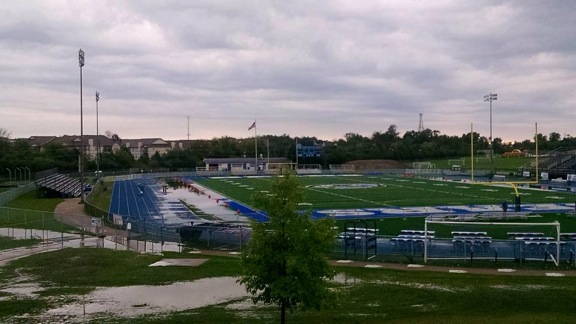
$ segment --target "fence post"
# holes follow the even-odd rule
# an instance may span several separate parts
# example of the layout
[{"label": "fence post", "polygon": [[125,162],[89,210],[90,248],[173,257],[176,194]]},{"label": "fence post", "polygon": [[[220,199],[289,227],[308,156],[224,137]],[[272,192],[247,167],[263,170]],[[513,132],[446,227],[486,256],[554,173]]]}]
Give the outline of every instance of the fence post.
[{"label": "fence post", "polygon": [[242,237],[243,233],[243,229],[241,225],[239,225],[240,229],[240,245],[239,250],[242,251],[243,247],[243,241]]},{"label": "fence post", "polygon": [[127,223],[127,249],[129,252],[130,248],[130,235],[131,223]]},{"label": "fence post", "polygon": [[61,231],[61,248],[64,248],[64,234],[63,225],[64,227],[63,220],[63,216],[61,213],[60,217]]},{"label": "fence post", "polygon": [[495,263],[499,262],[498,261],[498,250],[496,247],[495,252]]}]

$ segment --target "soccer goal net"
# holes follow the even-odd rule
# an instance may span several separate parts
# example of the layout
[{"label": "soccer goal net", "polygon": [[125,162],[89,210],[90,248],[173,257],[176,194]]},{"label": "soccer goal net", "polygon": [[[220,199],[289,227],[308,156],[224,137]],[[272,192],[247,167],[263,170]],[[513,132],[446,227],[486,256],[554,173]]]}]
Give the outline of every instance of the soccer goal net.
[{"label": "soccer goal net", "polygon": [[449,159],[449,164],[450,166],[455,165],[465,166],[465,159],[463,158],[459,159]]},{"label": "soccer goal net", "polygon": [[322,172],[322,166],[319,164],[300,164],[296,165],[296,172],[299,174],[321,174]]},{"label": "soccer goal net", "polygon": [[574,253],[574,241],[570,238],[562,236],[559,222],[542,223],[524,222],[455,221],[427,218],[425,222],[425,234],[428,238],[428,244],[424,244],[424,261],[439,259],[464,259],[473,260],[478,259],[497,260],[513,260],[517,261],[536,260],[550,261],[557,265],[562,260],[572,260]]},{"label": "soccer goal net", "polygon": [[434,163],[430,162],[413,162],[412,165],[413,169],[433,169],[436,167]]},{"label": "soccer goal net", "polygon": [[355,172],[355,165],[353,164],[331,164],[330,163],[329,168],[332,172]]},{"label": "soccer goal net", "polygon": [[283,170],[292,170],[296,167],[294,163],[267,163],[265,172],[268,174],[278,174]]}]

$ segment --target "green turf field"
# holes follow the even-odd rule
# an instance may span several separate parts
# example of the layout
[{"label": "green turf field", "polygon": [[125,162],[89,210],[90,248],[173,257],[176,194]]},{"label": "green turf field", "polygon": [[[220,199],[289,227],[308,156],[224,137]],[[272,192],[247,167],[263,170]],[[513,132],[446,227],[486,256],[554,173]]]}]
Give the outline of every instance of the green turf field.
[{"label": "green turf field", "polygon": [[[511,185],[505,184],[492,185],[450,181],[443,181],[387,175],[356,175],[352,176],[304,176],[298,177],[304,188],[304,203],[312,209],[338,209],[375,208],[391,206],[405,207],[428,206],[465,205],[483,205],[500,204],[505,201],[512,205],[515,196],[515,192]],[[201,178],[195,179],[198,183],[229,198],[247,205],[251,205],[253,192],[269,190],[272,177],[220,177],[218,178]],[[576,197],[574,193],[525,188],[518,188],[519,193],[523,204],[562,203],[574,203]]]}]

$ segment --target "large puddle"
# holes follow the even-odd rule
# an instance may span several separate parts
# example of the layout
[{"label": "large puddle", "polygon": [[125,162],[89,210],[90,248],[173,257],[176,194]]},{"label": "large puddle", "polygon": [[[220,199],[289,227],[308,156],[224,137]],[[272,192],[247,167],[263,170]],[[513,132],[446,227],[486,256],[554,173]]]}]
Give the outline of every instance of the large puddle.
[{"label": "large puddle", "polygon": [[86,314],[88,316],[104,313],[119,317],[130,317],[147,314],[180,311],[218,304],[249,297],[244,287],[236,282],[237,278],[231,277],[219,277],[202,279],[190,282],[180,282],[169,285],[159,286],[133,286],[106,288],[100,288],[87,295],[85,300],[47,311],[44,316],[48,317],[57,316],[63,316],[82,317]]}]

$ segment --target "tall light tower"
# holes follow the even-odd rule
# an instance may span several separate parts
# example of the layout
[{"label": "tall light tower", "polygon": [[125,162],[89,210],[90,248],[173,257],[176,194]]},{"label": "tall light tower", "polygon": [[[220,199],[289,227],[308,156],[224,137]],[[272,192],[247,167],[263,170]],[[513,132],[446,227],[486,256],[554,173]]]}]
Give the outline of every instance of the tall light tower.
[{"label": "tall light tower", "polygon": [[497,99],[497,94],[493,93],[484,96],[484,101],[488,101],[490,106],[490,133],[489,137],[490,143],[490,155],[491,171],[493,175],[494,173],[494,160],[493,162],[494,154],[492,128],[492,101],[496,101]]},{"label": "tall light tower", "polygon": [[97,138],[96,136],[97,142],[96,162],[97,169],[97,173],[96,174],[99,179],[100,174],[99,163],[100,148],[99,133],[99,127],[98,120],[99,122],[98,111],[99,93],[97,90],[95,94],[96,106],[96,118]]},{"label": "tall light tower", "polygon": [[84,60],[85,54],[81,48],[78,53],[80,72],[80,129],[81,127],[80,136],[81,143],[80,145],[81,149],[80,150],[80,158],[79,162],[80,166],[80,203],[84,203],[84,197],[83,193],[84,189],[83,164],[84,144],[83,133],[83,109],[82,86],[82,68],[84,65]]}]

